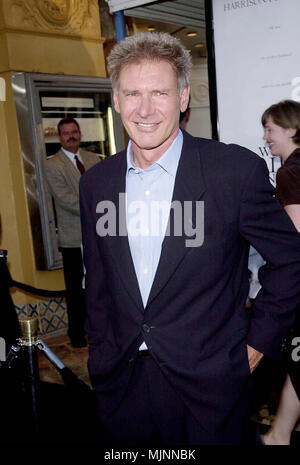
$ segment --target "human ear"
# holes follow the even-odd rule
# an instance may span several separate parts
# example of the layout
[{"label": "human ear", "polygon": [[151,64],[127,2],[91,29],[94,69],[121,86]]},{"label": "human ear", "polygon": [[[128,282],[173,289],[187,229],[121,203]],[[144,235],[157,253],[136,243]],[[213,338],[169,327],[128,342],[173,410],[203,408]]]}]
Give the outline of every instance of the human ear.
[{"label": "human ear", "polygon": [[113,99],[115,111],[118,113],[120,113],[120,108],[118,98],[118,94],[115,90],[113,93]]},{"label": "human ear", "polygon": [[190,88],[190,86],[186,86],[183,90],[180,97],[180,111],[183,112],[186,110],[189,102]]},{"label": "human ear", "polygon": [[292,138],[296,135],[297,131],[297,129],[293,128],[288,128],[287,131],[288,136],[291,138]]}]

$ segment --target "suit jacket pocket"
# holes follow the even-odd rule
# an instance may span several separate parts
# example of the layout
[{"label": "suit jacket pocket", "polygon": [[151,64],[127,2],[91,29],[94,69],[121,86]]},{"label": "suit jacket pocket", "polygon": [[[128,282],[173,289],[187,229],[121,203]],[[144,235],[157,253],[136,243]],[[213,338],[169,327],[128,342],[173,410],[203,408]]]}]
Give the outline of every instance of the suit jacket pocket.
[{"label": "suit jacket pocket", "polygon": [[241,374],[242,375],[246,377],[250,375],[251,374],[250,369],[247,347],[246,338],[243,336],[242,340],[238,341],[238,343],[230,349],[229,354],[229,359],[232,365],[235,365],[240,366]]},{"label": "suit jacket pocket", "polygon": [[100,348],[95,346],[90,348],[88,363],[88,367],[91,378],[91,380],[97,379],[97,382],[104,382],[110,375],[113,370],[115,365],[119,362],[120,354],[118,348],[110,343],[108,340]]}]

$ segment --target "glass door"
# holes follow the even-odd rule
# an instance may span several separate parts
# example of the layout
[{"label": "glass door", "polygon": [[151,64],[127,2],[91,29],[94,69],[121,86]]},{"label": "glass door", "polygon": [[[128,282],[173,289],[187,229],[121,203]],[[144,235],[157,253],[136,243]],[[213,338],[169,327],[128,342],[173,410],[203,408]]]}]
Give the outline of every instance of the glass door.
[{"label": "glass door", "polygon": [[101,159],[111,156],[125,147],[126,140],[121,121],[119,116],[114,110],[110,80],[106,78],[93,78],[72,76],[39,74],[35,73],[17,73],[12,75],[12,84],[14,93],[22,152],[28,203],[29,208],[36,263],[38,269],[56,269],[62,267],[62,258],[58,248],[56,214],[53,200],[48,191],[45,179],[43,166],[45,159],[53,155],[59,150],[60,146],[57,129],[58,122],[65,117],[71,117],[76,119],[81,127],[82,137],[80,146],[84,149],[97,153]]}]

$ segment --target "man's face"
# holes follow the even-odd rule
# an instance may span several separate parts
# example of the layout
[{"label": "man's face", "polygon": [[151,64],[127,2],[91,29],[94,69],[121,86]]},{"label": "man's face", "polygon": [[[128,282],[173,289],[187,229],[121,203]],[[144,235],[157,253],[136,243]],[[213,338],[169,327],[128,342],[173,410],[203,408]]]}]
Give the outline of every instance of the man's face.
[{"label": "man's face", "polygon": [[61,144],[64,149],[74,153],[76,153],[78,150],[81,138],[81,134],[76,124],[74,123],[67,123],[69,124],[65,124],[61,125],[59,138]]},{"label": "man's face", "polygon": [[177,135],[179,126],[179,112],[185,110],[188,103],[189,93],[189,87],[185,88],[179,97],[175,72],[167,61],[160,61],[156,62],[144,60],[140,62],[127,65],[121,70],[119,81],[119,91],[114,93],[114,103],[116,111],[120,113],[125,128],[132,142],[135,161],[143,168],[141,158],[149,165],[158,159],[165,152]]}]

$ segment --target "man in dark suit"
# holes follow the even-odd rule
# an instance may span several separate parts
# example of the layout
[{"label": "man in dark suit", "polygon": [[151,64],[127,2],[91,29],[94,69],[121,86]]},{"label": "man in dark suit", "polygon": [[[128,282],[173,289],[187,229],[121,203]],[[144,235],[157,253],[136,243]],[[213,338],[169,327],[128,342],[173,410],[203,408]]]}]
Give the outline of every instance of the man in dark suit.
[{"label": "man in dark suit", "polygon": [[[265,163],[261,158],[241,147],[193,137],[179,130],[179,113],[187,108],[189,97],[188,77],[191,64],[189,54],[178,40],[165,33],[142,33],[125,39],[112,50],[108,60],[108,67],[113,84],[115,110],[119,112],[130,139],[127,149],[91,169],[81,178],[80,193],[84,258],[86,267],[87,327],[90,349],[88,366],[93,386],[97,393],[100,424],[107,444],[139,445],[212,444],[241,444],[249,442],[250,404],[252,385],[251,374],[264,354],[278,359],[282,340],[294,318],[293,310],[299,301],[300,277],[300,241],[297,232],[273,195]],[[262,287],[250,312],[245,306],[249,288],[247,266],[250,242],[267,261],[260,274]]]}]

